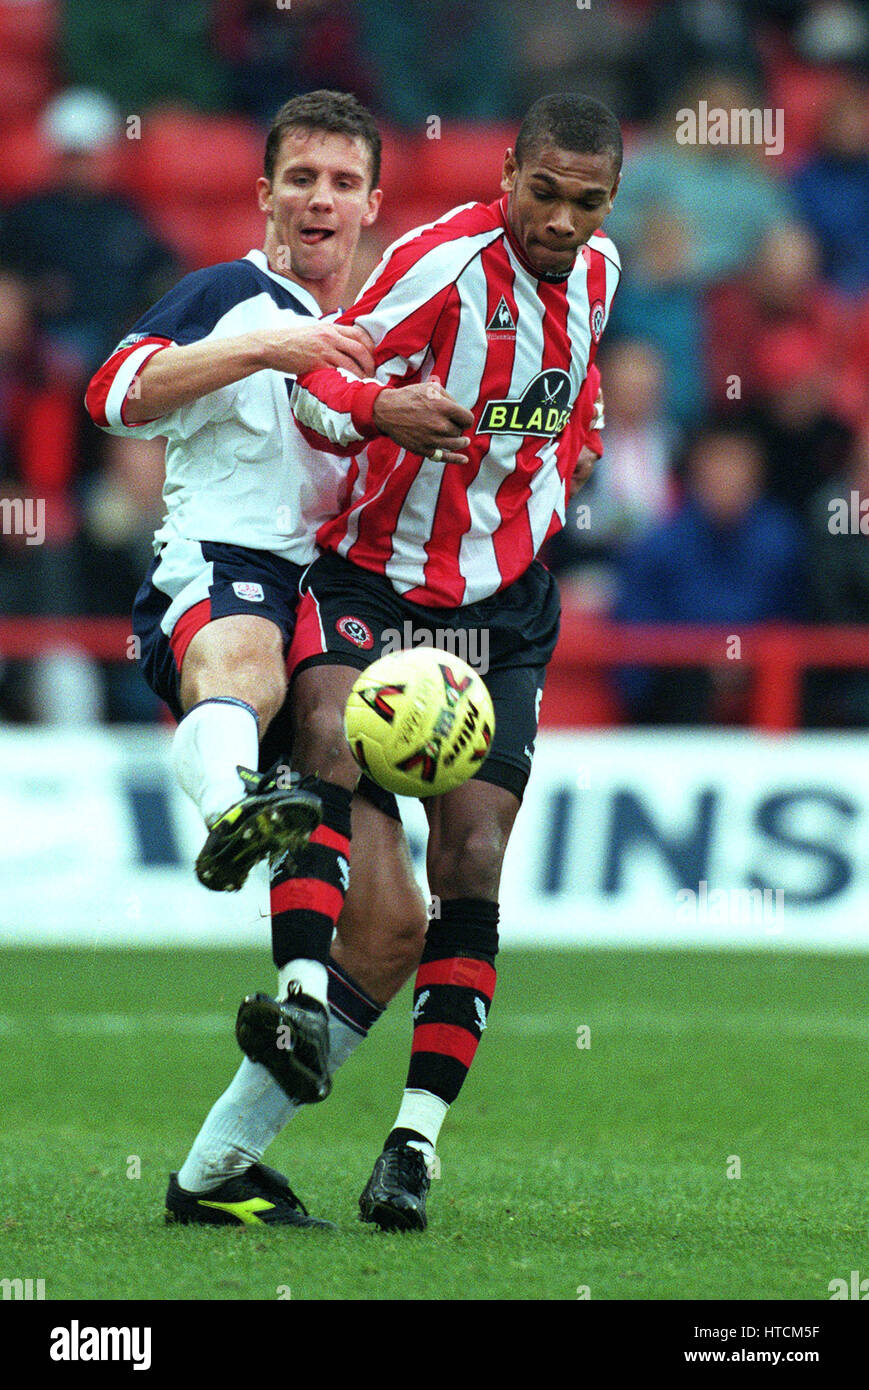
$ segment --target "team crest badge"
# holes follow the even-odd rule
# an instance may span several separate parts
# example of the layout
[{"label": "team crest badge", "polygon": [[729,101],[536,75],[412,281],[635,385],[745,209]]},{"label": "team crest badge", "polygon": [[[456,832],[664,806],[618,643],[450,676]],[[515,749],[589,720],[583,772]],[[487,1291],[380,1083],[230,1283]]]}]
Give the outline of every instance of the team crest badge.
[{"label": "team crest badge", "polygon": [[590,308],[590,315],[589,319],[592,337],[595,344],[599,343],[603,331],[605,320],[605,308],[602,301],[599,299],[593,302]]},{"label": "team crest badge", "polygon": [[342,616],[336,623],[336,629],[341,636],[363,650],[370,650],[374,644],[374,639],[371,630],[363,621],[351,616]]},{"label": "team crest badge", "polygon": [[243,581],[237,581],[232,584],[233,590],[238,598],[250,602],[264,602],[264,592],[261,584],[255,582]]}]

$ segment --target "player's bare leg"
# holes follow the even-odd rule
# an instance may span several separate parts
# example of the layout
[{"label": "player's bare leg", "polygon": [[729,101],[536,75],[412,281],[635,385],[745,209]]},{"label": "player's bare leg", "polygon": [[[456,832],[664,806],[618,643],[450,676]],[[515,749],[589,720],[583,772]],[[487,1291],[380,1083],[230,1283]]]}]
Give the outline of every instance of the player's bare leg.
[{"label": "player's bare leg", "polygon": [[374,1003],[384,1008],[416,970],[422,954],[428,919],[423,896],[416,882],[408,844],[401,823],[382,814],[362,796],[353,800],[352,817],[354,856],[349,889],[332,947],[332,960],[361,987]]},{"label": "player's bare leg", "polygon": [[[425,941],[426,917],[424,901],[413,874],[410,857],[401,826],[360,797],[354,797],[352,814],[355,857],[349,889],[333,946],[329,983],[330,1070],[334,1072],[364,1039],[385,1006],[417,968]],[[167,1196],[168,1218],[192,1221],[208,1220],[217,1207],[199,1207],[199,1200],[218,1202],[227,1222],[250,1220],[250,1200],[267,1196],[274,1209],[258,1208],[257,1221],[305,1226],[299,1215],[305,1210],[280,1194],[259,1194],[257,1187],[260,1161],[269,1144],[300,1108],[264,1067],[245,1058],[230,1086],[212,1108]]]},{"label": "player's bare leg", "polygon": [[499,786],[474,778],[454,791],[423,803],[429,823],[429,841],[427,853],[427,871],[432,892],[445,900],[461,897],[475,897],[497,901],[504,856],[521,802],[513,793]]},{"label": "player's bare leg", "polygon": [[243,701],[256,711],[262,734],[282,705],[286,694],[287,682],[283,658],[283,644],[280,629],[267,618],[238,613],[205,624],[192,638],[186,652],[181,673],[180,698],[184,711],[216,694],[224,694]]},{"label": "player's bare leg", "polygon": [[[256,773],[260,740],[287,694],[282,635],[276,624],[267,619],[243,614],[224,617],[206,624],[193,636],[185,654],[181,671],[180,700],[185,713],[175,733],[172,756],[180,783],[199,807],[210,833],[197,860],[197,874],[206,887],[227,891],[241,888],[252,865],[269,855],[286,852],[294,855],[303,849],[320,818],[319,800],[309,790],[291,785],[267,787]],[[238,768],[250,770],[245,778]]]},{"label": "player's bare leg", "polygon": [[293,763],[303,775],[312,774],[346,789],[353,790],[359,777],[359,768],[352,755],[344,733],[344,710],[351,690],[360,672],[356,668],[334,664],[319,664],[300,671],[293,681],[292,696],[294,719]]},{"label": "player's bare leg", "polygon": [[386,1229],[424,1230],[430,1169],[441,1125],[468,1072],[487,1021],[495,984],[495,958],[498,948],[498,896],[503,858],[520,803],[512,791],[474,778],[456,790],[425,803],[430,831],[427,861],[430,888],[440,901],[440,914],[430,924],[415,985],[412,1052],[404,1096],[393,1127],[360,1200],[360,1218]]}]

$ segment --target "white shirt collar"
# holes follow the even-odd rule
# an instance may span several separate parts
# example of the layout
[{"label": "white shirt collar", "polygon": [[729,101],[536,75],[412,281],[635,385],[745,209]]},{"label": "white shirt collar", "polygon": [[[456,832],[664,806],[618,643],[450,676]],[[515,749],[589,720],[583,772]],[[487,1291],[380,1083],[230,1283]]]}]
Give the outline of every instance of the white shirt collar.
[{"label": "white shirt collar", "polygon": [[269,266],[265,252],[260,249],[253,249],[243,258],[250,261],[273,280],[298,299],[308,308],[315,317],[319,318],[323,316],[323,312],[311,293],[295,281],[274,272]]}]

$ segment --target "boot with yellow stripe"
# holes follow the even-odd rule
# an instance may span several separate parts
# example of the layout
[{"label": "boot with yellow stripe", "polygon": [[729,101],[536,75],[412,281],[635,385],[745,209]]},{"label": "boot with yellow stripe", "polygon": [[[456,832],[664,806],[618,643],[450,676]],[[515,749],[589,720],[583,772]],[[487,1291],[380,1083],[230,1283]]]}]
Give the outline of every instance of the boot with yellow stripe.
[{"label": "boot with yellow stripe", "polygon": [[165,1224],[242,1225],[285,1225],[334,1231],[334,1224],[309,1215],[306,1208],[290,1187],[287,1178],[275,1170],[256,1162],[242,1174],[228,1179],[217,1187],[201,1193],[187,1192],[178,1185],[178,1173],[171,1173],[166,1197]]},{"label": "boot with yellow stripe", "polygon": [[240,766],[238,772],[248,793],[214,821],[196,863],[196,875],[204,886],[215,891],[237,891],[242,887],[252,867],[263,859],[288,854],[291,861],[295,861],[322,820],[322,801],[310,788],[310,779],[301,780],[296,773],[270,771],[262,775]]}]

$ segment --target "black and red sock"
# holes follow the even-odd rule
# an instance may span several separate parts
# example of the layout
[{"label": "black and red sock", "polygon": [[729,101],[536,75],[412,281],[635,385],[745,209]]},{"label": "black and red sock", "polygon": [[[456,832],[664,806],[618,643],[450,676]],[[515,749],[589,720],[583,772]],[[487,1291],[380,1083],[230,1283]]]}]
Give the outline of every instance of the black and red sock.
[{"label": "black and red sock", "polygon": [[349,883],[352,791],[316,778],[312,787],[323,803],[323,821],[314,832],[292,871],[280,863],[273,869],[270,882],[273,958],[278,969],[297,958],[328,962],[335,927],[344,903]]},{"label": "black and red sock", "polygon": [[387,1140],[387,1147],[406,1142],[409,1136],[435,1143],[436,1135],[422,1117],[415,1123],[414,1116],[427,1117],[430,1108],[421,1092],[437,1097],[445,1108],[456,1099],[471,1065],[487,1021],[496,981],[495,958],[498,948],[498,904],[488,900],[467,898],[443,901],[440,918],[431,922],[415,983],[412,1051],[400,1121]]}]

